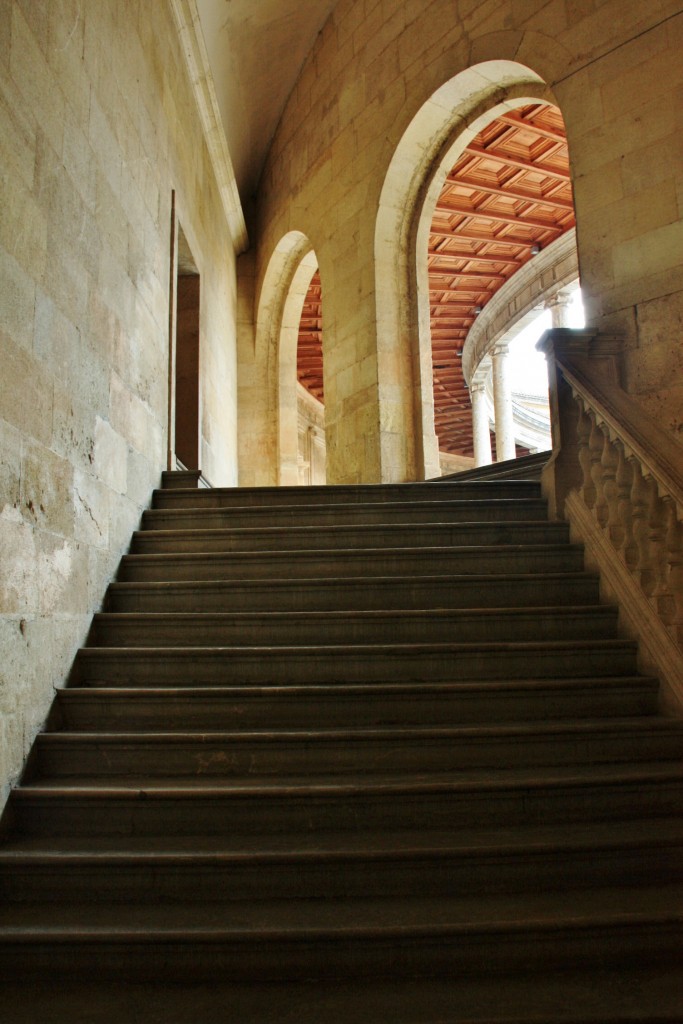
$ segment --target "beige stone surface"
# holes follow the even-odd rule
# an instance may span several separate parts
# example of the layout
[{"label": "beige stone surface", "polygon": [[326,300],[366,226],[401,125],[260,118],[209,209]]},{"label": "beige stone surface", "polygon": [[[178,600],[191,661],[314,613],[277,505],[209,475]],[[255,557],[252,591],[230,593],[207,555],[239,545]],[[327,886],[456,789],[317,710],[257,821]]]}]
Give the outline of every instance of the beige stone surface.
[{"label": "beige stone surface", "polygon": [[169,5],[126,0],[49,0],[0,0],[0,18],[0,378],[0,614],[0,804],[46,714],[55,686],[63,685],[79,645],[166,462],[168,412],[171,197],[173,189],[202,272],[203,419],[205,471],[216,484],[236,481],[235,273],[233,248]]}]

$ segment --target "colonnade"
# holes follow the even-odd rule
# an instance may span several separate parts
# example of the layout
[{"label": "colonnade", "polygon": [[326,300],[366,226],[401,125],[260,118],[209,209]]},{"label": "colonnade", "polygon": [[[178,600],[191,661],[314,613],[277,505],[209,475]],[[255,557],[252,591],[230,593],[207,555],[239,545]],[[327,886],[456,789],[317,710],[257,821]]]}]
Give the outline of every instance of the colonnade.
[{"label": "colonnade", "polygon": [[[497,462],[516,458],[515,434],[512,395],[509,372],[509,345],[504,341],[497,341],[489,352],[491,363]],[[492,461],[488,404],[486,394],[486,372],[479,367],[473,376],[469,389],[472,408],[474,451],[475,466],[489,465]],[[569,326],[569,308],[571,300],[569,291],[561,289],[546,300],[545,306],[551,313],[553,328]]]}]

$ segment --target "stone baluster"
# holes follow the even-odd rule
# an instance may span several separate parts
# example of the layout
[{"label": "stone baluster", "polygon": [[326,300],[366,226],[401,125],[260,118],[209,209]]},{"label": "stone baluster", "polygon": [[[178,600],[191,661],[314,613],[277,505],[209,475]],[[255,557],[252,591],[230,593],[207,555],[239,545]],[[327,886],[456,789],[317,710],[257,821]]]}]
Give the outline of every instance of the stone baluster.
[{"label": "stone baluster", "polygon": [[622,445],[618,440],[613,445],[616,461],[613,482],[614,487],[613,494],[608,488],[608,495],[609,515],[606,527],[609,537],[614,547],[618,552],[622,552],[624,543],[625,533],[624,523],[621,517],[620,511],[625,500],[629,499],[631,484],[631,470]]},{"label": "stone baluster", "polygon": [[631,499],[632,503],[633,539],[631,555],[632,563],[632,568],[639,580],[641,588],[646,595],[650,596],[654,588],[650,528],[650,514],[652,497],[651,492],[652,480],[645,477],[639,464],[635,462]]},{"label": "stone baluster", "polygon": [[666,554],[668,565],[668,589],[670,596],[668,603],[668,608],[665,608],[666,622],[675,641],[683,645],[683,525],[677,517],[676,503],[671,500],[665,500],[665,534]]},{"label": "stone baluster", "polygon": [[635,466],[635,462],[624,449],[621,457],[616,478],[618,490],[617,516],[621,525],[621,538],[618,548],[628,568],[633,570],[634,566],[631,555],[634,549],[633,536],[632,495]]},{"label": "stone baluster", "polygon": [[611,527],[616,517],[616,510],[618,491],[616,480],[616,476],[619,463],[619,451],[617,446],[606,433],[601,463],[602,467],[602,492],[597,514],[600,525],[611,533]]},{"label": "stone baluster", "polygon": [[603,492],[603,471],[602,462],[606,439],[601,427],[595,418],[591,416],[591,428],[588,440],[589,465],[590,478],[592,482],[593,501],[592,508],[598,522],[602,525],[601,518],[603,514],[604,497]]},{"label": "stone baluster", "polygon": [[591,472],[591,460],[589,444],[593,423],[585,408],[579,403],[580,411],[577,426],[577,436],[578,460],[582,471],[583,479],[581,491],[584,502],[589,509],[593,509],[596,499],[595,488]]}]

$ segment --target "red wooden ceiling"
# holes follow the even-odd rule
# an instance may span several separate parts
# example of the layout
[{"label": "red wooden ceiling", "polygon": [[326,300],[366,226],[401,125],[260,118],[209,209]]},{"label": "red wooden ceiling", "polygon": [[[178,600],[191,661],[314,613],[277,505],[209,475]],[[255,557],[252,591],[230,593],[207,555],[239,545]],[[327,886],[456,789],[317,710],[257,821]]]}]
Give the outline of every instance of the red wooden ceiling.
[{"label": "red wooden ceiling", "polygon": [[324,401],[322,358],[322,307],[320,273],[316,270],[310,283],[305,299],[299,328],[297,358],[297,374],[299,382],[320,401]]},{"label": "red wooden ceiling", "polygon": [[[460,355],[468,332],[476,316],[506,280],[531,258],[533,244],[544,248],[574,226],[575,220],[564,123],[557,107],[535,104],[507,112],[490,122],[466,148],[447,177],[434,213],[429,240],[428,260],[436,431],[441,451],[464,455],[473,454],[470,400],[464,385]],[[303,386],[323,401],[321,329],[321,282],[316,272],[306,297],[299,331],[298,376]]]}]

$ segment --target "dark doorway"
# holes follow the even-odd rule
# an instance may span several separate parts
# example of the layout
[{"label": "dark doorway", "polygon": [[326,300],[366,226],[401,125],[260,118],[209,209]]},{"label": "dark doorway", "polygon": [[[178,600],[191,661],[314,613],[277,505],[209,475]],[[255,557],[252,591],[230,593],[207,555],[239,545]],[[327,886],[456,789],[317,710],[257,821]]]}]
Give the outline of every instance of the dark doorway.
[{"label": "dark doorway", "polygon": [[178,236],[178,263],[176,289],[175,421],[175,454],[178,467],[190,470],[199,470],[201,446],[200,367],[200,276],[183,232],[179,225]]}]

